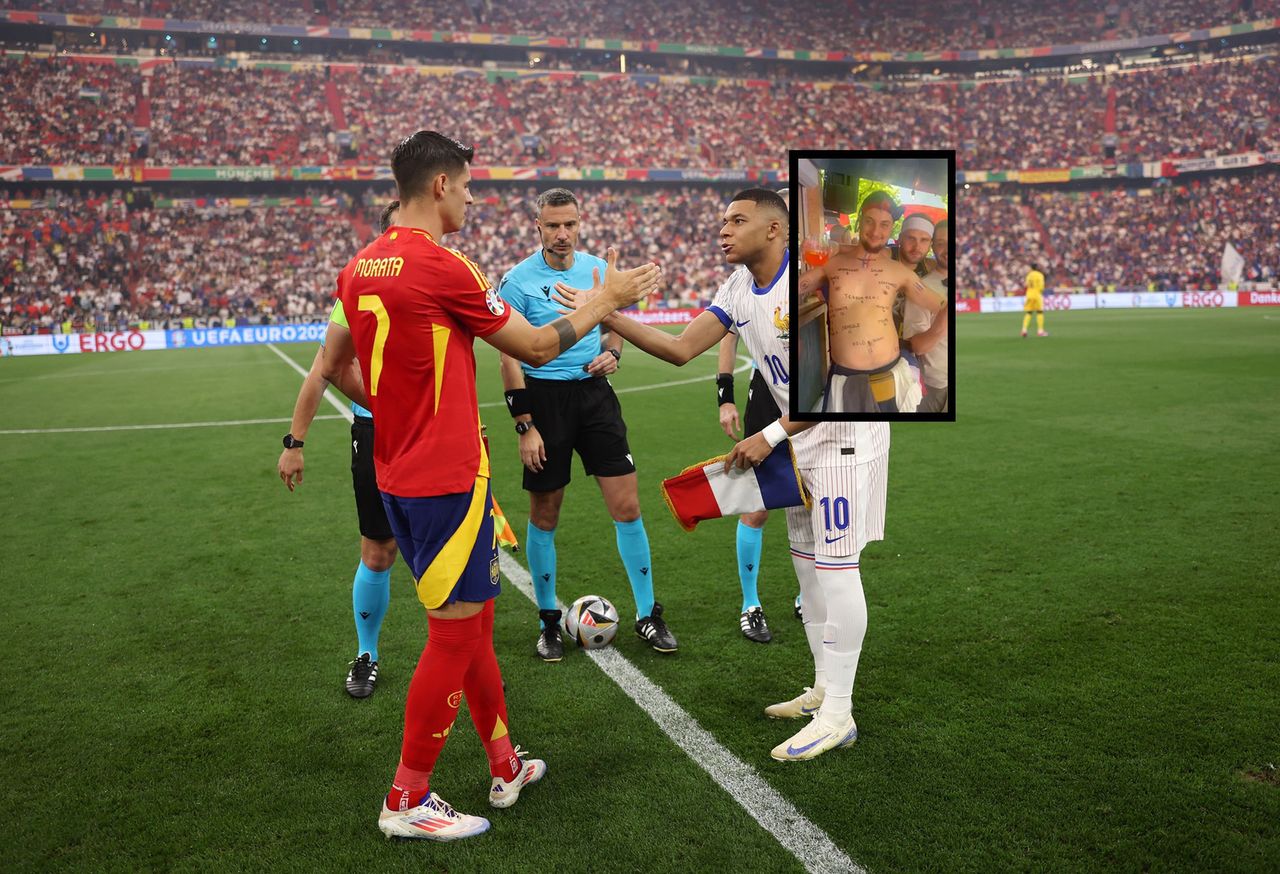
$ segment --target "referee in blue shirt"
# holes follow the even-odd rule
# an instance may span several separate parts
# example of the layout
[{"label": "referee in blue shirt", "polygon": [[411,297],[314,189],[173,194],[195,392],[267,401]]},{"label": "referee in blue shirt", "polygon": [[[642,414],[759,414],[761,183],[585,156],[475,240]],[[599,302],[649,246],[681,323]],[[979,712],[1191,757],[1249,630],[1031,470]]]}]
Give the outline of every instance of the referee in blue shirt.
[{"label": "referee in blue shirt", "polygon": [[[547,662],[559,661],[563,656],[556,596],[556,556],[554,540],[565,489],[571,478],[571,457],[576,449],[589,476],[595,476],[615,526],[617,547],[636,601],[636,633],[659,652],[675,652],[678,644],[662,618],[662,606],[654,601],[650,548],[639,507],[637,479],[619,403],[606,377],[616,370],[621,356],[621,338],[611,334],[604,343],[598,326],[552,362],[533,368],[504,355],[501,367],[507,405],[516,423],[521,460],[524,466],[523,484],[531,499],[526,549],[542,626],[537,645],[538,655]],[[536,222],[542,247],[504,275],[499,288],[502,298],[537,328],[563,316],[551,295],[558,281],[580,289],[592,287],[595,267],[603,274],[607,263],[600,258],[576,251],[580,229],[580,212],[576,197],[566,188],[553,188],[538,196]]]}]

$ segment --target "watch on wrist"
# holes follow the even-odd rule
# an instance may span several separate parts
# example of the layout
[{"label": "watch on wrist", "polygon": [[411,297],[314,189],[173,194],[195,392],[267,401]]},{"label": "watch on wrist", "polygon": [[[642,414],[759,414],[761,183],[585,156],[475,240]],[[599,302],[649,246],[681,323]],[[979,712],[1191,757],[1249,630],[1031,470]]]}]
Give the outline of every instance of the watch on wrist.
[{"label": "watch on wrist", "polygon": [[515,430],[518,435],[523,435],[535,427],[530,420],[529,422],[515,422]]},{"label": "watch on wrist", "polygon": [[619,362],[621,357],[621,351],[617,349],[613,348],[609,348],[604,350],[614,356],[616,362]]},{"label": "watch on wrist", "polygon": [[293,437],[293,436],[290,432],[283,437],[283,444],[286,449],[300,449],[304,447],[304,442]]}]

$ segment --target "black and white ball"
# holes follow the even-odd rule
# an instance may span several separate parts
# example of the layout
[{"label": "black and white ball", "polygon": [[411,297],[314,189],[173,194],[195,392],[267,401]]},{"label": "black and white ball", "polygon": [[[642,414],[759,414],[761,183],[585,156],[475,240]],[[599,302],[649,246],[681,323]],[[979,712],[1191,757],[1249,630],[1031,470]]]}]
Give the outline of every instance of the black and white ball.
[{"label": "black and white ball", "polygon": [[616,635],[618,627],[618,615],[614,606],[602,596],[587,595],[579,598],[567,609],[563,620],[565,633],[581,647],[588,649],[598,649],[609,645]]}]

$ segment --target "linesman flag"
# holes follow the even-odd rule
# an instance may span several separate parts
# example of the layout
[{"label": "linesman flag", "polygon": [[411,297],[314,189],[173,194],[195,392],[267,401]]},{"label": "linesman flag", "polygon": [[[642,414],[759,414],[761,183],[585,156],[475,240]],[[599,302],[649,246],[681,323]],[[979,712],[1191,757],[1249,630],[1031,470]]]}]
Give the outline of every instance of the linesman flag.
[{"label": "linesman flag", "polygon": [[745,469],[732,468],[727,474],[724,470],[725,454],[684,469],[679,475],[664,480],[661,487],[666,504],[683,528],[691,532],[700,521],[764,510],[798,506],[811,507],[811,500],[803,486],[791,446],[789,440],[773,450],[758,467]]},{"label": "linesman flag", "polygon": [[517,538],[504,513],[500,507],[495,496],[492,501],[493,505],[494,528],[498,543],[509,548],[513,552],[519,552],[519,546]]}]

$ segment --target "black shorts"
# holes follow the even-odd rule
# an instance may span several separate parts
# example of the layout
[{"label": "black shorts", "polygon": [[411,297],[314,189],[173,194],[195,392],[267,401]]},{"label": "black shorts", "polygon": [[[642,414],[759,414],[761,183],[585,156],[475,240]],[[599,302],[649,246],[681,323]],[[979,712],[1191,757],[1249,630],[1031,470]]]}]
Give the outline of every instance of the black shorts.
[{"label": "black shorts", "polygon": [[765,379],[759,370],[755,370],[750,383],[747,403],[743,419],[744,437],[748,437],[758,433],[774,421],[783,417],[769,389]]},{"label": "black shorts", "polygon": [[371,418],[356,416],[351,427],[352,444],[351,463],[352,478],[360,532],[362,536],[374,540],[390,540],[393,535],[376,481],[376,474],[373,456],[374,436],[374,424]]},{"label": "black shorts", "polygon": [[526,385],[533,422],[543,440],[546,460],[540,473],[524,469],[523,486],[529,492],[550,492],[563,488],[570,482],[572,457],[575,450],[581,458],[587,475],[610,477],[635,473],[619,402],[606,377],[592,377],[580,380],[543,380],[526,376]]}]

